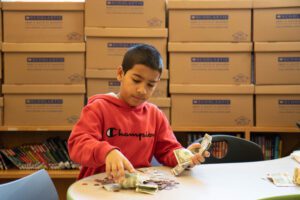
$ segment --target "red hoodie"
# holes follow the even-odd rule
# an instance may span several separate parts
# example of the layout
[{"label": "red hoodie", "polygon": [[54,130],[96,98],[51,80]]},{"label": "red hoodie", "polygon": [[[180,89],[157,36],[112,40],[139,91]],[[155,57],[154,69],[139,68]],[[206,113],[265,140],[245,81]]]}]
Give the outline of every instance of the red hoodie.
[{"label": "red hoodie", "polygon": [[135,168],[151,166],[151,160],[154,154],[158,161],[167,166],[174,167],[177,163],[176,159],[173,153],[174,150],[182,147],[176,139],[164,114],[153,104],[146,102],[136,107],[131,107],[122,100],[108,94],[100,94],[91,97],[87,105],[83,109],[79,120],[74,127],[68,141],[68,148],[71,159],[83,166],[80,172],[79,179],[101,172],[105,172],[105,159],[107,154],[113,149],[117,149],[123,153]]}]

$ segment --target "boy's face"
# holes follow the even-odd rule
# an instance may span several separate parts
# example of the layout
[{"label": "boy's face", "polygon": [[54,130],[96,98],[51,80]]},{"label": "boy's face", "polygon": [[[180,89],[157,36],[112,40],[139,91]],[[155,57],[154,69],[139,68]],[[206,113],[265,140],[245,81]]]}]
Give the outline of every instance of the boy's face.
[{"label": "boy's face", "polygon": [[137,106],[141,104],[150,98],[156,87],[160,79],[160,75],[159,71],[154,70],[142,64],[137,64],[133,66],[133,68],[129,70],[128,70],[125,75],[121,67],[118,68],[118,75],[117,77],[121,84],[120,86],[120,90],[119,97],[131,106]]}]

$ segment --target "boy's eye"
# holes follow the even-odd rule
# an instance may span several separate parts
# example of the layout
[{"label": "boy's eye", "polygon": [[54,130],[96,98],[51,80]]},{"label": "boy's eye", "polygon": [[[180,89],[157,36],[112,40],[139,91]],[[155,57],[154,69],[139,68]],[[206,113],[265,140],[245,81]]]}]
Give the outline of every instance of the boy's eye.
[{"label": "boy's eye", "polygon": [[132,79],[134,83],[139,83],[140,81],[141,80],[133,79]]},{"label": "boy's eye", "polygon": [[154,84],[148,84],[148,87],[153,88],[154,86]]}]

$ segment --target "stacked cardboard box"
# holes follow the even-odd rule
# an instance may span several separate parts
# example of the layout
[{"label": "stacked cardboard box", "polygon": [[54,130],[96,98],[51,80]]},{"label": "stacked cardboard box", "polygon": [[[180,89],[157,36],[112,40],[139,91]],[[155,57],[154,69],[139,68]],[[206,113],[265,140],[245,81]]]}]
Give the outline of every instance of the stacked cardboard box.
[{"label": "stacked cardboard box", "polygon": [[3,105],[2,88],[2,2],[0,2],[0,25],[1,23],[0,30],[0,126],[3,125]]},{"label": "stacked cardboard box", "polygon": [[191,1],[177,0],[168,0],[169,20],[169,55],[170,89],[172,106],[171,118],[172,126],[188,127],[207,126],[253,126],[253,99],[254,87],[251,83],[251,53],[252,49],[251,36],[251,12],[252,2],[245,0],[218,0],[214,1],[198,0]]},{"label": "stacked cardboard box", "polygon": [[[130,0],[126,1],[112,0],[86,0],[85,30],[87,47],[86,58],[87,95],[89,96],[99,93],[118,92],[120,84],[116,79],[116,73],[117,67],[121,65],[124,54],[128,48],[138,44],[144,43],[149,44],[157,48],[161,54],[165,65],[167,60],[166,51],[167,53],[167,35],[166,22],[165,0],[142,0],[136,1]],[[168,77],[168,71],[164,70],[162,77],[162,81],[153,96],[159,98],[153,101],[157,105],[165,111],[171,107],[165,103],[171,101],[167,99]],[[166,112],[168,118],[169,112]]]},{"label": "stacked cardboard box", "polygon": [[255,43],[254,47],[255,55],[255,79],[256,85],[255,89],[256,97],[256,126],[270,126],[295,127],[297,121],[300,121],[300,44],[300,1],[294,0],[288,0],[284,1],[278,0],[263,0],[265,1],[253,0],[253,39]]},{"label": "stacked cardboard box", "polygon": [[4,41],[3,45],[4,59],[4,83],[3,87],[4,99],[4,125],[9,126],[20,126],[24,125],[37,126],[73,125],[79,117],[82,108],[84,104],[85,82],[84,77],[85,63],[84,65],[85,49],[83,30],[84,16],[84,2],[4,2],[3,7]]}]

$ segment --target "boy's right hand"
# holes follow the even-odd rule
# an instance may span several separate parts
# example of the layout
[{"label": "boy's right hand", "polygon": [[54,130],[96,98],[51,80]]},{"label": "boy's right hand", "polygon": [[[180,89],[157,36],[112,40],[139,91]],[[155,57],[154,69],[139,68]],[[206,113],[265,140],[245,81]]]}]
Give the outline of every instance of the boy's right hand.
[{"label": "boy's right hand", "polygon": [[114,149],[107,154],[106,159],[106,172],[107,176],[119,182],[123,180],[125,177],[125,169],[132,173],[136,171],[128,159],[118,150]]}]

